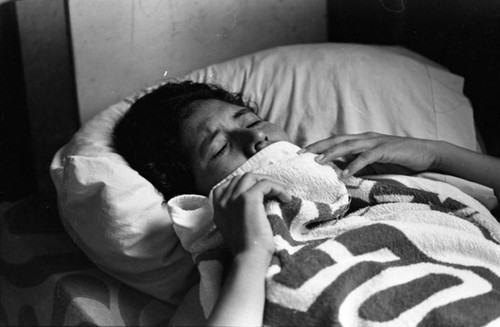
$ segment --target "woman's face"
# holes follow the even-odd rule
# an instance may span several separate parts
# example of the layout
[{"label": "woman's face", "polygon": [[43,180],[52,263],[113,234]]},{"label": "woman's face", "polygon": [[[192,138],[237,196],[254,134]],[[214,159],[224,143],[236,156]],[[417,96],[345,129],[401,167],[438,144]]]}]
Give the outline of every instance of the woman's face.
[{"label": "woman's face", "polygon": [[263,120],[250,109],[218,100],[199,100],[193,103],[194,110],[189,118],[182,123],[181,142],[188,155],[195,180],[197,190],[206,196],[216,184],[255,154],[269,145],[278,141],[290,141],[289,136],[278,126]]}]

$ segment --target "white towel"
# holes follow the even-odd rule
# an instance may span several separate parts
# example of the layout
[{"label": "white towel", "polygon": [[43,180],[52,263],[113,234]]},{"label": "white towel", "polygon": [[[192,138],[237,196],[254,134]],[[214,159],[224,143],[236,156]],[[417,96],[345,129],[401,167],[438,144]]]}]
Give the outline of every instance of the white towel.
[{"label": "white towel", "polygon": [[[214,188],[237,175],[242,175],[247,172],[251,172],[268,175],[286,184],[291,195],[304,200],[331,204],[340,214],[346,209],[349,202],[348,192],[344,184],[338,177],[339,169],[333,165],[320,165],[314,159],[316,155],[311,153],[297,154],[300,148],[292,143],[282,141],[271,144],[256,154],[215,186]],[[191,252],[191,247],[193,243],[214,229],[213,219],[212,190],[208,198],[200,195],[183,195],[172,198],[167,204],[172,219],[174,223],[174,228],[184,248]],[[293,230],[303,235],[296,237],[306,239],[305,231],[302,227],[306,222],[295,220]]]}]

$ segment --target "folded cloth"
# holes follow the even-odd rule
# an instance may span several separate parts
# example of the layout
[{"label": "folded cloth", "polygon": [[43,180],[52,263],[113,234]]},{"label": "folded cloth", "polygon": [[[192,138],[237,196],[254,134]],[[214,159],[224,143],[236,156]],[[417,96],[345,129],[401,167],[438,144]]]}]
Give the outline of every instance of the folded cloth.
[{"label": "folded cloth", "polygon": [[[324,166],[324,173],[333,181],[313,191],[307,192],[285,204],[272,200],[266,202],[265,207],[273,232],[276,250],[266,276],[265,325],[398,326],[435,325],[446,326],[495,325],[500,323],[500,226],[486,208],[454,187],[438,182],[405,176],[386,176],[373,180],[352,177],[344,180],[338,180],[335,167]],[[200,272],[200,298],[204,313],[208,317],[217,299],[230,258],[221,236],[212,224],[199,217],[211,214],[210,200],[197,197],[183,208],[184,214],[171,202],[173,223],[180,224],[176,230],[191,254]],[[288,153],[278,161],[259,159],[265,166],[255,163],[246,165],[258,170],[310,159]],[[188,230],[200,221],[205,223],[203,232],[195,229],[196,237],[186,237]],[[317,167],[301,163],[302,168],[316,170]],[[266,151],[261,157],[271,156],[278,151]],[[289,148],[278,143],[275,148]],[[349,198],[345,197],[344,186]]]},{"label": "folded cloth", "polygon": [[[226,181],[238,175],[242,175],[247,172],[251,172],[268,175],[286,184],[289,192],[293,196],[308,201],[322,203],[328,203],[332,210],[337,211],[339,216],[347,209],[349,200],[348,192],[343,182],[339,180],[338,175],[339,169],[333,165],[320,165],[314,159],[315,155],[310,153],[296,154],[301,149],[292,143],[281,141],[272,144],[262,150],[248,160],[216,185],[214,189]],[[175,197],[168,201],[167,205],[174,224],[174,229],[179,237],[184,248],[190,251],[191,244],[196,241],[210,230],[215,228],[213,222],[212,191],[208,197],[197,195],[183,195]],[[298,238],[305,239],[315,233],[303,226],[312,222],[295,219],[291,228]]]}]

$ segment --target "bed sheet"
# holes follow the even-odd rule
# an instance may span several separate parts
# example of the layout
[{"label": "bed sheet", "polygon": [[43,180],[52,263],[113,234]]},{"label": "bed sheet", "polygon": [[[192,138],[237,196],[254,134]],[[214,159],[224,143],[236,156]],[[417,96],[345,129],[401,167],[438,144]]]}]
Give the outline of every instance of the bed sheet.
[{"label": "bed sheet", "polygon": [[[283,126],[294,142],[300,146],[340,133],[355,133],[370,130],[382,133],[445,140],[473,149],[477,147],[471,108],[462,93],[463,79],[439,68],[418,55],[398,47],[369,47],[361,45],[324,43],[320,44],[306,44],[273,48],[203,68],[184,77],[192,80],[218,83],[235,92],[242,91],[248,99],[256,103],[263,118]],[[196,280],[195,270],[189,257],[182,248],[175,236],[161,196],[152,185],[130,168],[111,146],[110,132],[115,122],[128,108],[135,99],[166,81],[162,80],[148,88],[106,109],[84,125],[71,141],[56,154],[51,166],[51,173],[59,195],[61,212],[64,225],[88,256],[116,277],[139,290],[175,304]],[[145,271],[150,278],[144,278]]]},{"label": "bed sheet", "polygon": [[158,300],[153,297],[135,290],[101,271],[82,253],[65,232],[59,220],[55,200],[49,197],[38,196],[11,203],[0,203],[1,248],[0,252],[0,326],[21,325],[31,326],[46,325],[56,326],[71,325],[102,326],[148,326],[165,325],[175,310],[174,306]]}]

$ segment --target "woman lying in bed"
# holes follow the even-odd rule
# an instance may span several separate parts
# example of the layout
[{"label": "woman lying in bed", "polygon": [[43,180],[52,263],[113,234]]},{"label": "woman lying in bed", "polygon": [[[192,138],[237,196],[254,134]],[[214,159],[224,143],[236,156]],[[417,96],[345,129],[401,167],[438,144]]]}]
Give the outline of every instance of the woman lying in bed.
[{"label": "woman lying in bed", "polygon": [[[219,325],[306,324],[360,323],[348,314],[347,295],[341,302],[337,286],[333,291],[328,285],[342,284],[343,288],[349,287],[338,278],[321,289],[321,298],[330,293],[330,300],[315,301],[309,306],[329,307],[325,310],[302,308],[300,303],[289,307],[266,293],[286,294],[272,289],[271,267],[278,266],[283,271],[290,268],[279,255],[276,243],[279,226],[272,222],[266,202],[272,199],[284,217],[294,201],[305,203],[306,199],[297,200],[293,185],[285,184],[282,179],[248,170],[243,174],[234,176],[230,174],[270,145],[291,141],[286,133],[278,126],[263,120],[238,96],[211,85],[184,82],[167,84],[137,101],[115,128],[114,139],[116,149],[130,165],[153,184],[168,199],[179,194],[198,194],[213,197],[213,219],[230,253],[229,270],[224,272],[223,285],[214,303],[203,308],[207,320],[191,322],[197,324]],[[348,163],[342,171],[336,168],[329,168],[334,174],[335,183],[353,189],[358,180],[353,177],[367,171],[371,164],[379,163],[399,165],[414,171],[440,171],[492,187],[498,199],[500,191],[500,160],[477,153],[443,142],[366,133],[357,135],[342,135],[316,142],[293,154],[287,152],[287,158],[302,164],[301,157],[314,159],[316,164],[327,165],[339,158],[348,158]],[[463,244],[469,238],[480,237],[479,244],[471,245],[476,251],[489,252],[478,255],[483,261],[474,262],[475,266],[487,267],[491,270],[484,274],[473,270],[493,286],[473,296],[477,298],[485,297],[489,306],[480,301],[483,309],[481,316],[485,324],[499,318],[493,307],[500,305],[500,298],[491,295],[500,292],[500,262],[491,262],[500,256],[499,237],[491,227],[491,218],[480,217],[474,209],[463,215],[457,212],[466,208],[457,199],[430,205],[435,221],[440,221],[443,211],[452,219],[461,219],[454,233],[468,232],[472,227],[460,224],[470,224],[477,227],[481,235],[465,235],[463,239],[453,240],[454,244]],[[320,223],[316,230],[324,229],[332,232],[322,246],[338,246],[338,240],[354,231],[356,239],[366,239],[362,226],[370,226],[369,235],[380,233],[387,235],[396,232],[386,226],[397,227],[397,232],[407,230],[416,216],[406,216],[407,210],[414,210],[415,205],[429,205],[430,192],[412,189],[400,184],[394,187],[399,191],[409,192],[414,200],[399,209],[404,224],[372,225],[372,221],[385,219],[384,214],[366,215],[371,221],[359,220],[367,211],[353,193],[349,194],[352,207],[333,212],[332,205],[329,212],[337,216],[332,223]],[[464,262],[445,263],[419,252],[418,241],[412,240],[409,252],[420,254],[406,258],[404,253],[398,253],[398,260],[413,264],[417,256],[419,264],[447,266],[462,271]],[[441,307],[454,301],[431,305],[433,312],[414,309],[422,314],[401,318],[403,314],[385,320],[404,318],[401,322],[448,323],[447,314],[435,314]],[[280,235],[289,243],[288,254],[292,253],[291,248],[308,247],[313,241],[315,249],[320,247],[319,240],[326,237],[322,231],[320,236],[297,242],[287,235]],[[469,306],[467,311],[451,308],[455,322],[459,311],[463,319],[479,319],[470,315],[479,309],[469,303],[466,295],[463,300]],[[304,275],[315,264],[311,260],[314,256],[295,260],[294,269],[302,269]],[[387,200],[366,204],[374,207],[379,206],[386,215],[389,202],[406,202],[399,197],[397,201]],[[351,217],[357,224],[339,232],[344,217]],[[366,181],[371,195],[377,197],[380,183]],[[192,254],[198,266],[210,252],[209,250]],[[333,261],[318,269],[326,269],[343,263],[340,257],[332,257]],[[425,232],[432,233],[432,229],[442,227],[440,222]],[[364,263],[368,265],[378,260],[370,257]],[[390,241],[381,247],[387,247],[396,241],[387,236]],[[373,274],[371,268],[358,275]],[[376,270],[380,273],[388,267],[379,266]],[[398,261],[384,257],[380,262]],[[224,252],[217,260],[224,262]],[[305,180],[311,176],[308,172],[304,172]],[[307,297],[310,291],[297,297]],[[408,306],[400,312],[411,310]],[[256,172],[267,172],[264,168]],[[483,226],[481,221],[489,219]]]}]

